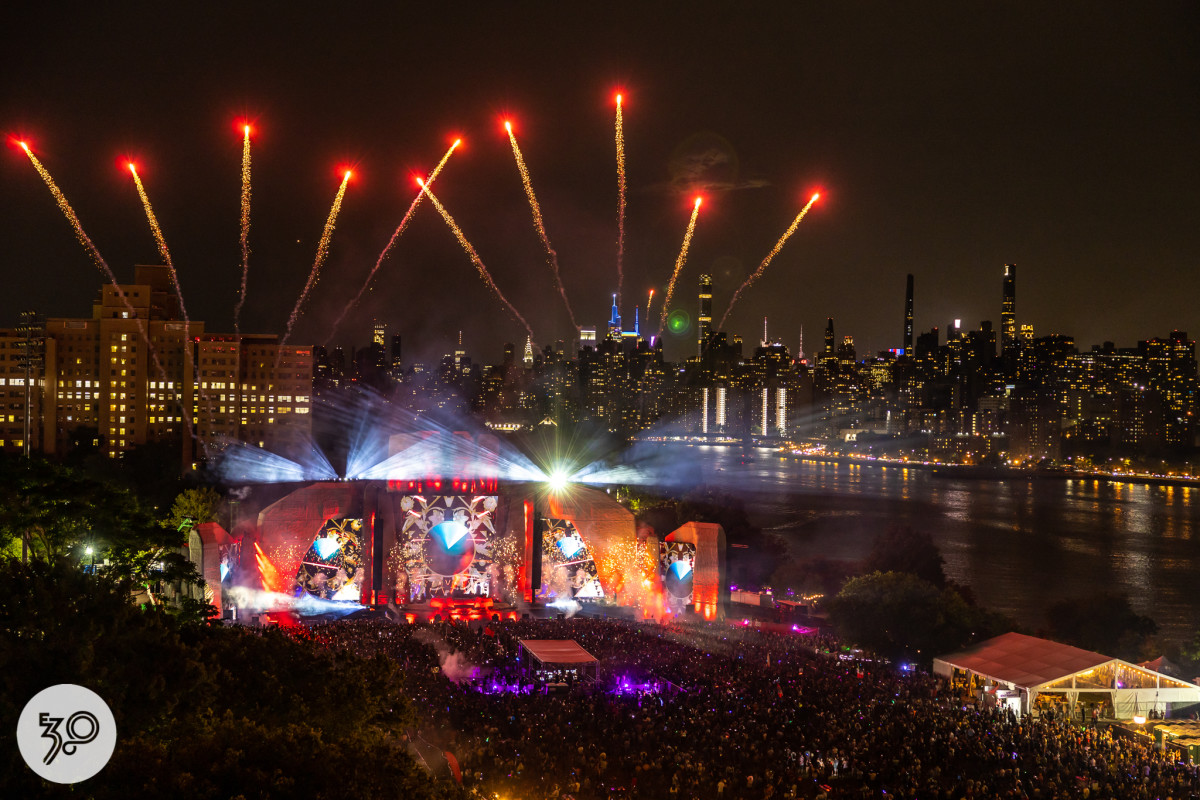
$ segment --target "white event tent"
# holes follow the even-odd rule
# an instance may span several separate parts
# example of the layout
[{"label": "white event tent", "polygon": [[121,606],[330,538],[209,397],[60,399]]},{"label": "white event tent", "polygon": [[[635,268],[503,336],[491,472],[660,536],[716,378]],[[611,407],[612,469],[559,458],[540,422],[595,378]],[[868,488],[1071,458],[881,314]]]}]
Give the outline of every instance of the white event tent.
[{"label": "white event tent", "polygon": [[1079,703],[1101,706],[1115,717],[1122,719],[1168,713],[1174,709],[1200,703],[1200,686],[1112,657],[1044,639],[1012,632],[981,642],[962,651],[934,658],[933,671],[975,691],[994,692],[999,690],[1016,695],[1021,712],[1040,711],[1052,707],[1073,714]]}]

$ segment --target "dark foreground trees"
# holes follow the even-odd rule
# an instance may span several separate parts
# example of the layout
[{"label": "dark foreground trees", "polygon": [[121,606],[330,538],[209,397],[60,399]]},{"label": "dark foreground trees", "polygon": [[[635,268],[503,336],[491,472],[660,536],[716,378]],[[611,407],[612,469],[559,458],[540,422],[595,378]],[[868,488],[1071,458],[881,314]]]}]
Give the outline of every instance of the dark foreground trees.
[{"label": "dark foreground trees", "polygon": [[1001,616],[971,605],[953,588],[941,589],[916,575],[900,572],[876,572],[849,580],[838,594],[827,605],[830,618],[844,639],[892,659],[907,659],[926,664],[935,656],[955,651],[972,642],[985,639],[1011,629],[1011,622]]},{"label": "dark foreground trees", "polygon": [[[454,796],[454,788],[434,783],[410,758],[403,744],[403,729],[412,719],[396,664],[383,657],[370,660],[329,651],[279,635],[185,623],[155,609],[143,611],[128,603],[128,585],[100,576],[86,575],[71,565],[0,563],[0,736],[0,786],[12,797],[178,798],[305,797],[385,796],[427,798]],[[22,706],[41,689],[59,683],[76,683],[94,689],[112,706],[118,729],[118,746],[109,764],[99,775],[72,789],[42,782],[21,760],[13,735]]]}]

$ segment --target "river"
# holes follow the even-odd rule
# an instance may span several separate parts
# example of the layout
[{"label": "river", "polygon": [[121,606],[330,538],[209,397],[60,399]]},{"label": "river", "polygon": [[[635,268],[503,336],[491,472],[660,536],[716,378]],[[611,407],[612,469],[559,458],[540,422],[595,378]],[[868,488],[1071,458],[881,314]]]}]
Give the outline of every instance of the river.
[{"label": "river", "polygon": [[982,606],[1005,613],[1032,630],[1044,625],[1044,609],[1055,601],[1107,589],[1128,593],[1136,612],[1154,618],[1164,639],[1182,641],[1200,629],[1200,488],[1057,479],[983,480],[934,478],[927,469],[789,459],[761,449],[745,464],[737,447],[689,446],[689,456],[699,463],[705,482],[743,493],[754,523],[785,538],[795,556],[858,560],[865,556],[877,534],[895,523],[929,533],[942,551],[948,577],[971,588]]}]

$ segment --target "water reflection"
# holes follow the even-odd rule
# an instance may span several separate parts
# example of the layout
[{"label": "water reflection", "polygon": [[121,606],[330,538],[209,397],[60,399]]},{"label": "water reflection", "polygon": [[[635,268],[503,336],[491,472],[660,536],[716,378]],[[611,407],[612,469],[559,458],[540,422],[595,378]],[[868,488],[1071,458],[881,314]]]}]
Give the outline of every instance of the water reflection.
[{"label": "water reflection", "polygon": [[735,448],[688,448],[687,457],[701,460],[706,483],[744,496],[756,522],[785,536],[798,556],[858,559],[865,555],[876,535],[894,523],[929,532],[942,549],[950,578],[971,587],[981,603],[1014,616],[1032,629],[1042,626],[1045,607],[1056,600],[1086,594],[1102,588],[1128,592],[1137,611],[1155,619],[1166,638],[1189,638],[1200,625],[1200,598],[1195,579],[1200,562],[1200,492],[1190,487],[1155,487],[1084,480],[958,480],[935,478],[926,470],[779,458],[771,453],[744,464]]}]

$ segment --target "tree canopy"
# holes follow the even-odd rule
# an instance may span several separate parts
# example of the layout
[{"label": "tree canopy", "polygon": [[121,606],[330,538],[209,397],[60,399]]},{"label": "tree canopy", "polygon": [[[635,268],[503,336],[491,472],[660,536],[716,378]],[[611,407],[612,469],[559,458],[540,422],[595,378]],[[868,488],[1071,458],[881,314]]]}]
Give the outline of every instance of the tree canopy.
[{"label": "tree canopy", "polygon": [[935,656],[956,650],[972,642],[991,637],[1012,627],[1005,618],[970,605],[952,588],[941,589],[916,575],[900,572],[876,572],[848,580],[842,590],[826,604],[830,617],[843,638],[884,656],[928,662]]},{"label": "tree canopy", "polygon": [[944,560],[936,544],[928,533],[916,531],[908,526],[894,525],[876,538],[863,566],[864,573],[893,571],[912,574],[940,588],[947,586],[947,578],[944,571]]},{"label": "tree canopy", "polygon": [[187,624],[156,609],[141,610],[129,603],[129,583],[104,575],[86,574],[68,562],[23,564],[10,558],[0,563],[0,580],[7,589],[0,596],[0,785],[13,797],[74,797],[80,788],[45,784],[24,765],[15,743],[16,719],[27,699],[50,684],[75,683],[96,690],[112,708],[120,734],[112,760],[102,773],[82,786],[89,797],[105,798],[344,797],[348,786],[361,796],[454,797],[456,788],[435,783],[417,767],[403,746],[402,731],[413,719],[399,666],[385,658],[366,659],[269,632]]}]

